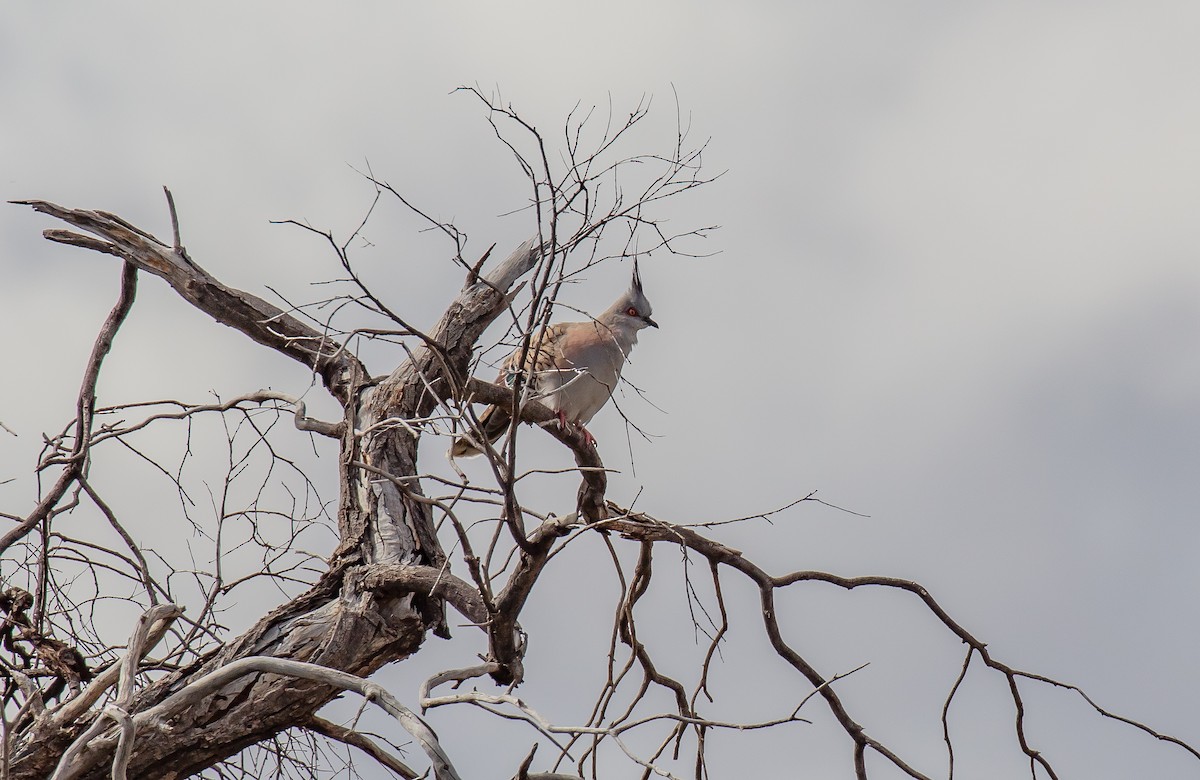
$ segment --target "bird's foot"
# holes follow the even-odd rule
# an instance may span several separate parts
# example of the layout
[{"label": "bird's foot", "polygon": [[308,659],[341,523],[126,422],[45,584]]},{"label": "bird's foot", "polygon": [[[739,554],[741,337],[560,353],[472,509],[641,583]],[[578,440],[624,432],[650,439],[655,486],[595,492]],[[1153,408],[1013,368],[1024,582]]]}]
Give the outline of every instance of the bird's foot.
[{"label": "bird's foot", "polygon": [[564,430],[568,430],[573,427],[582,433],[586,445],[595,448],[596,446],[596,439],[582,424],[574,422],[569,422],[563,412],[559,411],[557,415],[560,426]]}]

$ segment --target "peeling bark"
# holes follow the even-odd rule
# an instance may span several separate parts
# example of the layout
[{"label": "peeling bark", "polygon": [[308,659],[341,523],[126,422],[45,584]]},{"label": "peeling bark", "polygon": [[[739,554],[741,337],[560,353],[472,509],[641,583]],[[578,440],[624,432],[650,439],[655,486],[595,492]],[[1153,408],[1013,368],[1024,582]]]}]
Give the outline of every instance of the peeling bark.
[{"label": "peeling bark", "polygon": [[[363,677],[418,650],[428,631],[445,632],[442,596],[393,577],[381,588],[377,565],[438,569],[446,561],[418,482],[381,478],[356,463],[393,477],[415,477],[418,438],[403,427],[378,426],[382,420],[420,417],[465,386],[474,343],[506,305],[508,290],[539,261],[540,244],[527,241],[485,277],[465,287],[431,333],[429,342],[378,384],[368,385],[366,368],[337,343],[265,301],[222,284],[194,263],[180,245],[170,246],[113,215],[102,212],[69,209],[42,201],[22,202],[97,237],[59,230],[46,231],[49,239],[121,257],[136,268],[163,278],[186,300],[219,321],[313,369],[346,410],[341,446],[340,544],[324,577],[308,592],[271,612],[207,659],[144,688],[133,701],[132,712],[143,712],[181,694],[191,681],[244,657],[263,656],[307,662]],[[191,706],[175,712],[153,732],[137,734],[128,770],[134,777],[183,778],[310,718],[341,690],[314,681],[254,673],[237,679]],[[10,778],[21,780],[47,777],[69,744],[88,726],[89,720],[63,724],[40,721],[12,758]],[[109,775],[116,738],[95,739],[86,746],[67,776],[98,779]]]}]

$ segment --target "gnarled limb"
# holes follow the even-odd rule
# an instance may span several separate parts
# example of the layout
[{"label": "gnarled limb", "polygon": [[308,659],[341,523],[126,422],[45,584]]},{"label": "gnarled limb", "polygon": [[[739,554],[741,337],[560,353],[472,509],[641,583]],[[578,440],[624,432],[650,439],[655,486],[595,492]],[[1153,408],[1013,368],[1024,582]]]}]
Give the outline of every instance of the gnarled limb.
[{"label": "gnarled limb", "polygon": [[[476,342],[500,313],[512,317],[504,341],[523,344],[554,315],[558,290],[598,263],[643,257],[647,230],[654,246],[673,251],[677,239],[703,230],[671,235],[645,211],[649,203],[698,186],[701,149],[685,151],[681,126],[673,152],[600,161],[580,150],[586,116],[567,124],[565,157],[548,150],[545,137],[502,102],[472,91],[487,105],[494,128],[528,174],[537,235],[490,270],[463,260],[464,235],[421,212],[375,176],[376,204],[389,192],[455,241],[454,261],[468,272],[465,286],[432,328],[415,329],[351,264],[349,253],[366,220],[343,243],[318,230],[336,251],[349,293],[284,309],[220,283],[191,260],[182,244],[173,202],[171,246],[110,213],[66,209],[40,200],[23,202],[74,227],[45,233],[49,239],[122,258],[122,295],[96,341],[74,422],[47,442],[38,477],[61,468],[45,500],[28,516],[10,514],[5,543],[28,556],[24,572],[42,595],[55,589],[53,546],[66,540],[85,577],[116,563],[114,578],[134,602],[176,601],[178,574],[203,576],[201,615],[162,616],[139,633],[156,642],[172,618],[187,629],[166,637],[163,657],[85,637],[74,653],[93,681],[58,663],[74,648],[46,643],[52,632],[15,633],[40,618],[23,597],[4,637],[0,669],[7,678],[0,776],[42,780],[60,764],[62,777],[181,777],[214,767],[250,745],[276,746],[296,729],[354,745],[404,777],[418,773],[351,729],[322,719],[316,712],[345,686],[386,703],[385,693],[366,680],[372,672],[419,650],[428,632],[447,635],[446,604],[467,618],[461,641],[478,643],[479,665],[431,676],[419,693],[423,707],[464,705],[531,726],[555,751],[550,772],[534,772],[531,750],[516,776],[552,780],[611,774],[601,763],[616,754],[645,774],[674,778],[686,747],[696,750],[688,775],[707,776],[706,752],[715,733],[799,726],[803,707],[823,703],[848,736],[847,761],[865,778],[869,759],[918,779],[927,775],[873,735],[837,690],[846,674],[823,674],[788,637],[792,630],[776,612],[776,592],[815,581],[850,589],[870,585],[907,591],[969,648],[959,681],[975,657],[1006,678],[1016,712],[1016,741],[1039,777],[1055,770],[1027,737],[1021,688],[1032,682],[1079,689],[1004,665],[913,581],[800,571],[776,577],[698,527],[663,522],[605,501],[606,472],[598,452],[575,430],[545,427],[574,454],[576,468],[539,468],[516,458],[518,424],[551,422],[551,411],[502,387],[469,378]],[[103,441],[130,447],[151,424],[179,419],[186,428],[213,414],[254,440],[249,449],[269,450],[268,462],[298,469],[266,433],[280,420],[338,442],[337,466],[336,542],[304,554],[303,567],[266,564],[237,580],[222,573],[221,535],[237,522],[268,555],[281,551],[257,522],[275,514],[293,529],[315,517],[318,531],[333,525],[326,500],[311,514],[306,479],[302,506],[259,508],[262,486],[244,508],[215,501],[214,573],[167,566],[169,577],[155,579],[156,550],[139,548],[113,492],[96,489],[85,471]],[[228,402],[207,404],[155,401],[95,408],[95,375],[131,301],[138,269],[163,277],[190,304],[318,373],[345,413],[336,423],[307,417],[302,399],[272,390],[242,393]],[[605,545],[620,585],[599,693],[585,724],[562,726],[513,689],[524,680],[526,640],[538,635],[540,616],[526,608],[554,558],[585,536]],[[726,607],[722,577],[732,570],[753,584],[751,613],[803,689],[779,711],[740,721],[712,714],[721,646],[744,613]],[[494,485],[417,466],[421,438],[461,431],[473,402],[501,404],[513,411],[507,445],[486,453]],[[687,617],[708,642],[694,668],[679,670],[678,657],[655,648],[660,638],[637,615],[659,608],[663,563],[652,559],[664,542],[682,552]],[[233,585],[260,576],[271,578],[290,599],[226,642],[215,604]],[[359,339],[387,338],[405,353],[391,374],[373,379],[353,353]],[[120,539],[108,548],[53,521],[76,507],[98,510]],[[537,507],[532,482],[575,471],[581,484],[575,506]],[[454,777],[450,760],[417,717],[396,700],[390,709],[417,734],[438,777]],[[304,315],[331,303],[400,326],[396,329],[355,321],[342,330]],[[71,597],[55,593],[41,617],[48,625],[82,623]],[[609,116],[597,148],[603,152],[646,115],[641,104],[628,118]],[[702,557],[718,610],[706,607],[688,567]],[[183,477],[151,462],[174,483],[198,539],[211,531],[190,515]],[[1185,743],[1093,705],[1097,711],[1200,755]],[[248,458],[233,458],[235,434],[227,429],[231,465],[221,499]],[[652,174],[640,190],[615,171],[628,165]],[[947,713],[959,687],[955,682],[941,711],[947,750],[953,754]],[[79,691],[57,707],[47,692],[60,682]],[[528,158],[504,133],[510,122],[528,137]],[[157,410],[143,421],[127,423],[120,414],[139,405]],[[109,592],[84,595],[93,618]],[[514,295],[519,279],[532,271],[528,297]],[[282,546],[299,549],[297,531]],[[559,629],[561,615],[547,615],[546,622]],[[469,575],[450,570],[458,558]],[[314,451],[327,443],[309,435]],[[262,776],[242,765],[242,777]]]},{"label": "gnarled limb", "polygon": [[1015,710],[1015,737],[1022,752],[1051,778],[1057,777],[1052,764],[1044,754],[1031,746],[1025,728],[1025,710],[1018,684],[1023,679],[1077,692],[1103,717],[1126,723],[1160,740],[1175,744],[1200,760],[1200,751],[1178,738],[1163,734],[1139,722],[1103,709],[1076,686],[1047,677],[1018,670],[996,659],[987,649],[987,644],[969,632],[944,609],[920,583],[892,577],[876,576],[846,577],[819,571],[798,571],[776,576],[770,575],[738,551],[706,537],[687,526],[662,521],[645,514],[632,512],[609,502],[610,518],[604,526],[642,544],[663,542],[678,545],[701,555],[715,567],[721,565],[734,569],[750,579],[759,588],[764,628],[775,652],[809,680],[853,743],[856,774],[863,780],[867,777],[865,757],[868,750],[877,753],[909,777],[919,780],[929,777],[904,761],[894,750],[869,734],[851,715],[830,683],[837,678],[826,678],[784,639],[774,602],[775,591],[800,583],[823,582],[847,589],[872,586],[902,590],[915,595],[946,629],[970,648],[967,657],[942,710],[942,718],[949,755],[953,767],[953,748],[946,723],[947,712],[973,654],[978,654],[987,666],[1003,675],[1009,687]]},{"label": "gnarled limb", "polygon": [[[43,200],[13,201],[59,219],[91,235],[87,236],[54,228],[43,233],[47,239],[121,257],[132,266],[162,278],[187,301],[219,322],[240,331],[255,341],[303,363],[319,375],[330,392],[344,404],[348,401],[352,388],[367,377],[363,366],[339,344],[277,307],[250,293],[228,287],[192,261],[177,239],[174,246],[169,246],[151,234],[108,212],[68,208]],[[173,223],[178,224],[172,202],[171,212]]]},{"label": "gnarled limb", "polygon": [[[338,513],[341,543],[325,576],[305,593],[277,609],[200,664],[177,671],[139,692],[127,711],[143,713],[188,688],[192,680],[215,673],[242,658],[272,656],[363,676],[416,650],[428,629],[444,630],[439,596],[430,593],[368,589],[355,564],[384,564],[440,567],[445,559],[433,530],[429,507],[408,497],[420,489],[415,482],[406,492],[351,465],[359,460],[389,474],[416,476],[416,437],[401,429],[371,426],[381,418],[420,418],[440,401],[428,388],[463,386],[475,340],[508,303],[507,290],[539,260],[539,242],[526,242],[488,274],[462,290],[430,335],[437,348],[424,343],[386,379],[364,389],[365,368],[339,345],[258,297],[227,287],[202,270],[178,245],[171,247],[121,219],[105,212],[69,209],[39,200],[27,204],[101,238],[95,239],[51,231],[48,237],[122,257],[132,266],[160,275],[189,302],[226,324],[314,369],[347,409],[347,425],[341,429],[343,476]],[[338,691],[314,679],[284,683],[275,677],[238,677],[187,709],[171,713],[171,729],[153,740],[138,741],[128,757],[129,772],[143,776],[184,776],[310,717]],[[53,729],[35,724],[15,747],[11,778],[42,778],[89,723],[82,719]],[[73,776],[96,777],[106,774],[115,741],[84,745],[72,769]]]}]

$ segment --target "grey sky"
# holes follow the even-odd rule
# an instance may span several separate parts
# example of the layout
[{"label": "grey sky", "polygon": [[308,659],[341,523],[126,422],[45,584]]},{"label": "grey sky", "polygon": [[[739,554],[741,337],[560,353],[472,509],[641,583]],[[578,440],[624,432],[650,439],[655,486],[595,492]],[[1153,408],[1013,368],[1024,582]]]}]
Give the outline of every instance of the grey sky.
[{"label": "grey sky", "polygon": [[[660,439],[633,442],[637,475],[631,475],[620,418],[608,409],[592,425],[608,464],[623,469],[612,496],[675,522],[715,520],[771,509],[812,491],[869,519],[812,506],[716,533],[773,572],[805,568],[917,578],[1004,661],[1084,686],[1102,705],[1196,744],[1194,595],[1200,434],[1200,219],[1200,8],[1193,3],[863,2],[843,3],[271,3],[5,4],[0,16],[0,195],[110,210],[160,235],[169,234],[160,186],[174,190],[192,257],[227,283],[264,295],[267,284],[301,300],[336,270],[320,244],[269,219],[300,218],[345,235],[362,215],[372,192],[352,169],[364,166],[472,236],[468,252],[505,251],[532,233],[527,220],[503,214],[522,204],[524,182],[474,100],[448,92],[462,83],[493,90],[551,135],[576,103],[630,111],[644,94],[654,101],[642,152],[671,144],[675,89],[710,172],[729,171],[715,184],[670,206],[675,225],[723,227],[697,250],[720,253],[704,261],[657,256],[642,269],[661,331],[644,334],[627,374],[666,415],[626,393],[621,408]],[[39,238],[48,220],[12,205],[0,209],[0,301],[9,335],[9,375],[0,394],[0,419],[21,435],[0,439],[3,508],[18,512],[32,496],[27,474],[44,432],[70,415],[84,355],[116,292],[116,264]],[[929,772],[943,772],[937,708],[961,661],[960,649],[906,598],[816,590],[786,601],[793,638],[829,674],[872,663],[845,683],[848,702],[865,725]],[[307,376],[191,310],[149,278],[104,379],[102,401],[235,394],[267,386],[303,393]],[[1028,689],[1032,736],[1068,777],[1195,776],[1184,752],[1093,717],[1066,694]],[[394,208],[373,221],[363,266],[396,310],[428,324],[462,280],[436,239]],[[773,778],[812,761],[815,777],[851,777],[850,751],[813,703],[814,727],[713,741],[726,768],[743,762]],[[1022,770],[1000,679],[977,674],[961,723],[962,777],[1009,777]],[[738,717],[767,717],[753,698],[774,666],[762,649],[753,600],[740,593],[741,635],[728,649],[719,686]],[[542,598],[584,630],[608,631],[609,606],[562,571]],[[451,738],[471,776],[492,776],[489,764],[465,751],[478,732],[513,734],[514,768],[532,736],[473,718]],[[595,311],[621,291],[625,270],[613,268],[568,291],[568,303]],[[443,657],[385,673],[402,700]],[[532,663],[528,697],[552,702],[556,671]],[[661,640],[695,654],[690,628],[664,615]],[[543,625],[530,657],[559,648]],[[402,357],[377,350],[371,368],[384,371]]]}]

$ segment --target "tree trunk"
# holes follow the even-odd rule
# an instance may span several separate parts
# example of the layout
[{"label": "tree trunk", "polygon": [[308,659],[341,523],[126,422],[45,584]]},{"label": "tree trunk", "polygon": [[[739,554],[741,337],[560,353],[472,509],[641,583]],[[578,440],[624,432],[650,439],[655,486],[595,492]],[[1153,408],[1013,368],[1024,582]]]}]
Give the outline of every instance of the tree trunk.
[{"label": "tree trunk", "polygon": [[[346,408],[340,450],[339,546],[325,575],[306,593],[271,612],[244,633],[201,662],[155,682],[137,694],[132,714],[186,695],[190,681],[245,656],[268,656],[308,662],[362,676],[416,652],[429,630],[446,631],[442,598],[407,588],[391,577],[386,588],[368,585],[368,574],[379,565],[441,568],[446,558],[436,539],[429,505],[423,503],[416,467],[419,432],[402,424],[387,425],[386,420],[420,418],[465,386],[473,344],[506,304],[506,291],[540,259],[540,243],[527,241],[484,279],[476,277],[450,305],[427,343],[383,381],[371,385],[364,368],[335,343],[265,301],[222,285],[193,263],[176,240],[174,248],[103,212],[69,210],[43,201],[28,204],[99,236],[101,240],[64,231],[47,231],[47,238],[119,256],[140,269],[164,278],[189,301],[221,322],[314,368]],[[159,727],[137,734],[128,766],[132,777],[175,778],[187,777],[299,723],[305,723],[341,690],[291,677],[259,674],[245,676],[171,714]],[[50,719],[13,755],[11,779],[33,780],[47,777],[88,722],[58,723]],[[67,772],[70,777],[99,778],[110,776],[116,734],[91,739]]]}]

